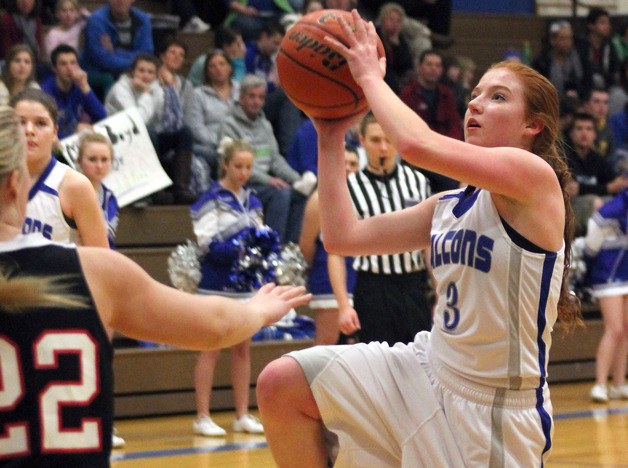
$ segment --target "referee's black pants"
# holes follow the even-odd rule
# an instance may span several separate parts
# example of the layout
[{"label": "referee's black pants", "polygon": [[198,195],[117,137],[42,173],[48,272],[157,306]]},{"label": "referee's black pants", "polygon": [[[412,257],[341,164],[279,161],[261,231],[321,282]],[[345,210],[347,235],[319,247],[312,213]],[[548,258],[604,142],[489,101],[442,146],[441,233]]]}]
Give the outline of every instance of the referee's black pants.
[{"label": "referee's black pants", "polygon": [[357,272],[357,279],[353,294],[354,298],[354,306],[360,321],[361,329],[358,333],[359,341],[367,343],[373,341],[387,342],[391,346],[397,342],[412,342],[416,333],[422,330],[430,330],[432,326],[431,301],[431,288],[425,271],[400,274],[375,274],[368,272]]}]

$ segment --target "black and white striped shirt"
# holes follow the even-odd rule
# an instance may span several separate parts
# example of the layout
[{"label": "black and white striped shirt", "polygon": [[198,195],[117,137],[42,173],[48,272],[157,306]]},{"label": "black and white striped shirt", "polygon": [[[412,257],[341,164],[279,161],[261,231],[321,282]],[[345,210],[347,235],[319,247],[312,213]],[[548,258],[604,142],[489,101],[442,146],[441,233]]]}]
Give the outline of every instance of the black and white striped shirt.
[{"label": "black and white striped shirt", "polygon": [[[430,187],[427,178],[417,170],[398,163],[392,173],[385,175],[377,175],[371,172],[366,168],[348,177],[348,185],[353,204],[360,219],[364,219],[384,213],[396,211],[416,204],[430,196]],[[402,274],[425,270],[425,265],[420,250],[398,254],[359,256],[354,259],[354,269],[358,272],[370,272],[376,274]]]}]

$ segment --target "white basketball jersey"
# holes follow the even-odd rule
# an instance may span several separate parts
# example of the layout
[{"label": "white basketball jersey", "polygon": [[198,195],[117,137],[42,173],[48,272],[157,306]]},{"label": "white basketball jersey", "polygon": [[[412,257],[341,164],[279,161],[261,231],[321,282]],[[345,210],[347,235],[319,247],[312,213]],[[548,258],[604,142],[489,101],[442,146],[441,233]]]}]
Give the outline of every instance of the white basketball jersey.
[{"label": "white basketball jersey", "polygon": [[533,251],[520,247],[509,235],[487,191],[470,187],[464,190],[444,195],[437,202],[432,223],[431,240],[431,262],[437,283],[438,301],[432,334],[432,356],[452,371],[466,378],[481,384],[495,387],[515,389],[529,389],[542,387],[546,378],[552,328],[557,318],[557,306],[562,280],[564,247],[558,252]]},{"label": "white basketball jersey", "polygon": [[71,169],[67,166],[53,158],[30,190],[25,221],[22,230],[23,234],[39,233],[48,239],[62,243],[79,243],[78,232],[75,228],[70,226],[62,210],[58,190],[66,171]]}]

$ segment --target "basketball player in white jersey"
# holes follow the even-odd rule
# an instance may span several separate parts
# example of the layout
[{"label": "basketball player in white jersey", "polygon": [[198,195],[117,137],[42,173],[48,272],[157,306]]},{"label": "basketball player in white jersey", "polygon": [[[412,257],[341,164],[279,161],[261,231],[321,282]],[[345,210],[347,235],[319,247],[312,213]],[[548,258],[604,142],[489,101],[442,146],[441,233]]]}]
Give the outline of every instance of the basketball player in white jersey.
[{"label": "basketball player in white jersey", "polygon": [[43,91],[36,89],[27,89],[14,97],[11,102],[20,119],[27,143],[27,161],[31,182],[27,215],[23,228],[23,234],[41,233],[45,238],[64,243],[78,243],[85,246],[108,247],[105,226],[94,189],[86,177],[55,159],[52,154],[53,145],[57,140],[57,110],[55,102]]},{"label": "basketball player in white jersey", "polygon": [[438,297],[432,332],[418,332],[413,343],[390,346],[380,343],[317,347],[287,355],[270,364],[258,378],[257,395],[268,442],[279,467],[294,466],[294,448],[299,447],[298,467],[327,466],[384,467],[543,466],[552,445],[552,409],[546,379],[551,333],[558,316],[564,324],[579,322],[579,306],[570,296],[565,281],[570,251],[572,217],[565,190],[569,172],[556,147],[558,134],[558,96],[550,82],[525,65],[502,62],[489,69],[473,91],[465,119],[465,143],[435,133],[390,90],[383,80],[386,59],[377,59],[375,28],[353,12],[355,32],[342,22],[348,46],[328,38],[347,59],[353,75],[365,93],[375,117],[405,159],[412,164],[464,182],[468,188],[440,193],[408,209],[362,220],[353,215],[343,170],[342,151],[345,133],[352,121],[315,121],[319,140],[319,194],[322,206],[321,224],[327,250],[343,255],[376,255],[429,248]]}]

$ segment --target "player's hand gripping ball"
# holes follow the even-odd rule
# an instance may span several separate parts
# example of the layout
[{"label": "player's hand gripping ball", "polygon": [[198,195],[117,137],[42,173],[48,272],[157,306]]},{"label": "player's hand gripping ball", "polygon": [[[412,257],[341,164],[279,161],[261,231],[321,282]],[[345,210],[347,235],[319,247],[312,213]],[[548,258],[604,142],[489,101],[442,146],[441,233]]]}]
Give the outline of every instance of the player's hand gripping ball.
[{"label": "player's hand gripping ball", "polygon": [[[304,16],[287,31],[281,43],[277,59],[277,66],[280,83],[286,94],[296,106],[311,116],[326,119],[340,119],[361,113],[367,109],[368,105],[362,90],[353,78],[345,57],[331,45],[323,41],[324,36],[334,37],[339,43],[349,46],[338,20],[340,16],[353,26],[353,19],[350,12],[328,9],[313,12]],[[378,36],[378,53],[380,58],[386,55],[383,46]]]}]

